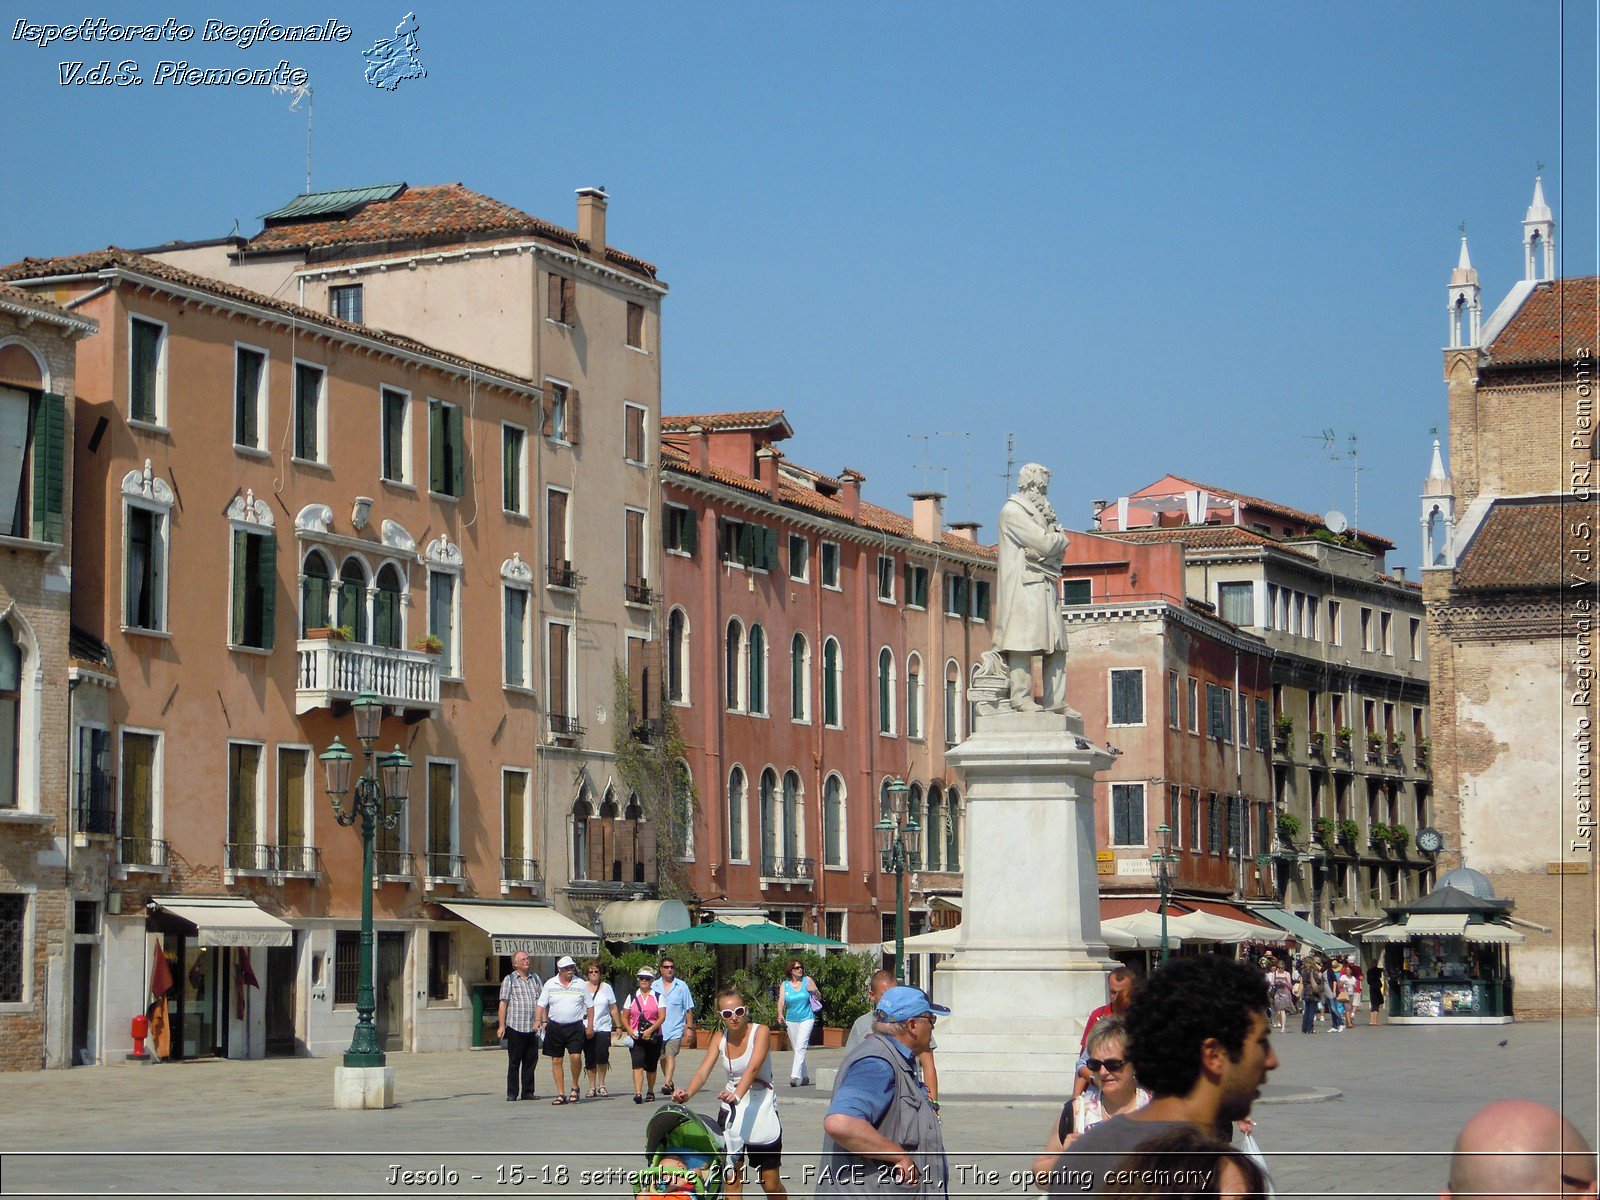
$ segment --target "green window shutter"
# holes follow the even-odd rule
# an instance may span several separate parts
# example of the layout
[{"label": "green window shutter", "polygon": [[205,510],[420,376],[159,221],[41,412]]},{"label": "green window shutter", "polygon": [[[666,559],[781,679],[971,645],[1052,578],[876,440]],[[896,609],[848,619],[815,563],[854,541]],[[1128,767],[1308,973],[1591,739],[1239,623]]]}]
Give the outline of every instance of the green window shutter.
[{"label": "green window shutter", "polygon": [[684,524],[684,543],[683,548],[691,557],[697,554],[699,537],[698,526],[698,514],[689,509]]},{"label": "green window shutter", "polygon": [[262,649],[272,649],[274,644],[276,561],[276,546],[274,534],[260,536],[260,549],[257,571],[261,610],[260,621],[261,638],[260,645]]},{"label": "green window shutter", "polygon": [[437,401],[429,401],[429,488],[436,493],[446,491],[444,444],[444,432],[445,424],[443,408]]},{"label": "green window shutter", "polygon": [[231,622],[230,642],[236,645],[245,645],[245,628],[247,599],[249,590],[248,565],[248,533],[237,529],[233,533],[232,564]]},{"label": "green window shutter", "polygon": [[766,568],[775,573],[778,569],[778,531],[774,528],[765,529],[766,542]]},{"label": "green window shutter", "polygon": [[466,444],[464,436],[463,411],[458,405],[445,409],[447,442],[449,447],[450,487],[450,494],[460,498],[464,493],[464,472],[466,452]]},{"label": "green window shutter", "polygon": [[34,457],[32,518],[31,536],[36,540],[57,543],[64,542],[64,512],[66,436],[65,399],[61,394],[45,393],[34,409],[33,451]]}]

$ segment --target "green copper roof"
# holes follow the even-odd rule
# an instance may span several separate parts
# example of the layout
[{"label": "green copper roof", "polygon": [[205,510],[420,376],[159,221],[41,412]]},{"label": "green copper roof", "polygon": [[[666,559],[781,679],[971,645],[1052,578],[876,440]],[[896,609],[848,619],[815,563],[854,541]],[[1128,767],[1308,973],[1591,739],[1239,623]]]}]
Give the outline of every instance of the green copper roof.
[{"label": "green copper roof", "polygon": [[281,207],[263,216],[265,223],[281,223],[344,216],[370,202],[393,199],[404,191],[407,185],[402,182],[356,188],[350,188],[303,194]]}]

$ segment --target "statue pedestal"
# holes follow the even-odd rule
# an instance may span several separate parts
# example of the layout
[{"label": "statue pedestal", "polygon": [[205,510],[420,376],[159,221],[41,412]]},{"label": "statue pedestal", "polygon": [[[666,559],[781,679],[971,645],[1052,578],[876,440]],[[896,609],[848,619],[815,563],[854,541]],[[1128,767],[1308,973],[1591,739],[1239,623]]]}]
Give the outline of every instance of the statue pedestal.
[{"label": "statue pedestal", "polygon": [[956,954],[935,971],[935,1000],[953,1009],[935,1031],[940,1096],[1015,1095],[1068,1098],[1085,1018],[1106,999],[1105,974],[1114,965],[1101,938],[1095,851],[1093,780],[1114,758],[1082,738],[1082,720],[1075,713],[1013,712],[994,704],[980,705],[975,734],[946,756],[966,777],[967,834],[961,933]]}]

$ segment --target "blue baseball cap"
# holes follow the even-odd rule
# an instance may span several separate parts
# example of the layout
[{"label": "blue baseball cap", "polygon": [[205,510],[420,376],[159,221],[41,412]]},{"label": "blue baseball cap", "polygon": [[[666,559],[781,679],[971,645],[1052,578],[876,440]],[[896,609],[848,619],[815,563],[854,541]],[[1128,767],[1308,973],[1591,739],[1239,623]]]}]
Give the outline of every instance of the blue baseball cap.
[{"label": "blue baseball cap", "polygon": [[950,1015],[951,1009],[934,1004],[922,990],[907,986],[896,986],[887,990],[877,1003],[875,1011],[882,1020],[890,1022],[903,1022],[922,1015],[930,1014],[941,1017]]}]

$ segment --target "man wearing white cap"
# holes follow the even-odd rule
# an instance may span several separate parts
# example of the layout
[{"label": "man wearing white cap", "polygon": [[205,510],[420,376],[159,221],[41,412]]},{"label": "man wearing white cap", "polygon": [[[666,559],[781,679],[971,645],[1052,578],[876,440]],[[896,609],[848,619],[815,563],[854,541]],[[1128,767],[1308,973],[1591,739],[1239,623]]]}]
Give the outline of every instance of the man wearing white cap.
[{"label": "man wearing white cap", "polygon": [[[562,956],[557,963],[557,976],[546,981],[540,994],[536,1011],[536,1023],[543,1033],[544,1054],[551,1059],[556,1091],[554,1106],[579,1102],[583,1047],[586,1039],[587,995],[585,983],[576,979],[576,962],[569,956]],[[571,1060],[572,1086],[569,1096],[564,1081],[564,1061],[567,1057]]]}]

